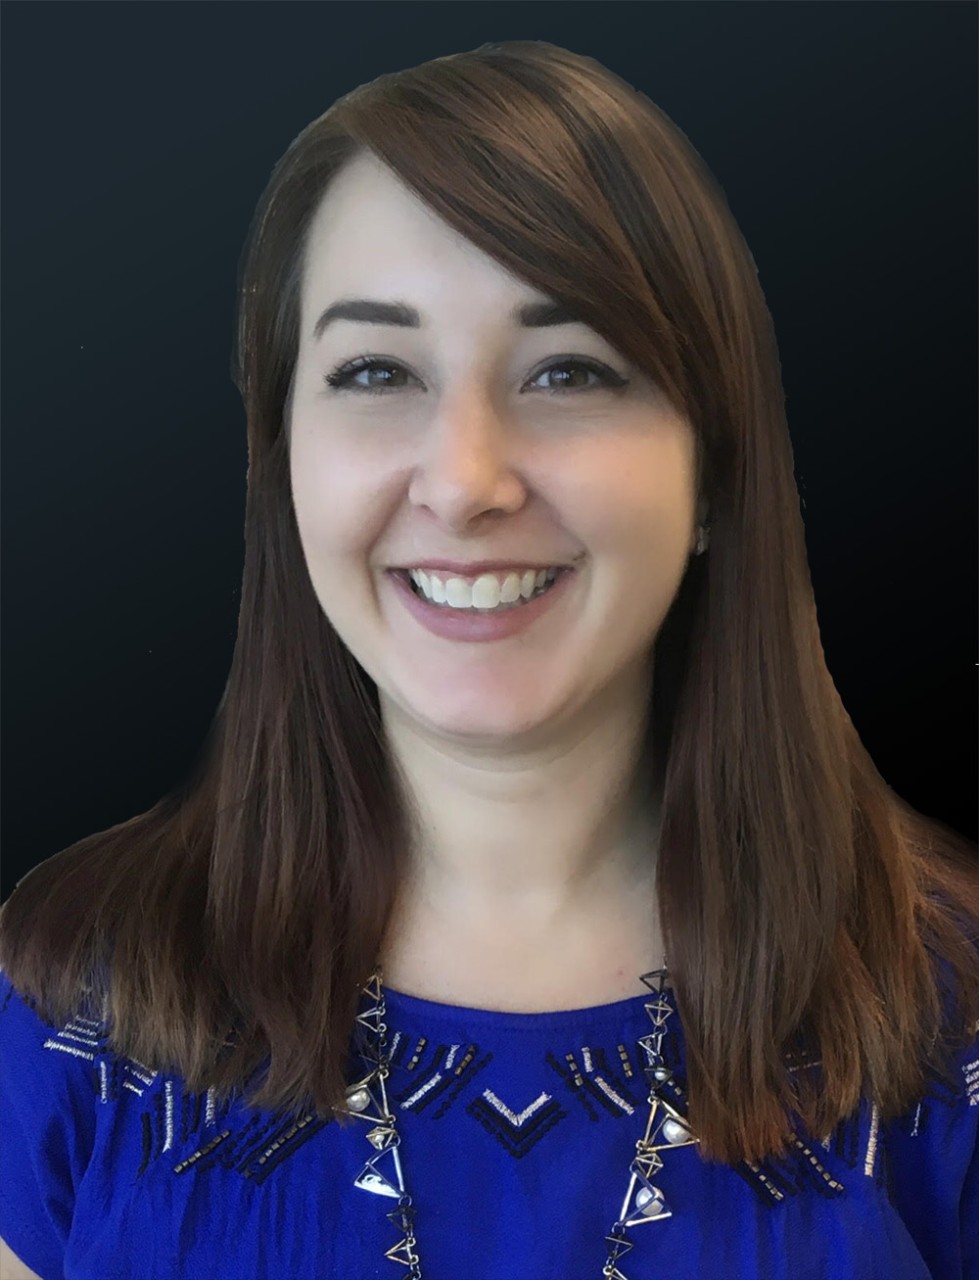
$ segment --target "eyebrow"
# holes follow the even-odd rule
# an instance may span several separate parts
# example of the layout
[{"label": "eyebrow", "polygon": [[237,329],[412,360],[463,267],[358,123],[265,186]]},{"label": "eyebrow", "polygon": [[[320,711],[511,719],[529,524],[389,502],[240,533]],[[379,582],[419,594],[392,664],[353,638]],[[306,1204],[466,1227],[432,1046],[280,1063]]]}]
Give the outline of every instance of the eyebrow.
[{"label": "eyebrow", "polygon": [[[418,309],[399,301],[385,302],[368,299],[342,299],[323,311],[313,328],[313,340],[317,341],[331,322],[342,319],[359,322],[417,328],[422,327]],[[583,323],[560,303],[549,299],[519,304],[511,311],[508,318],[522,327],[539,328],[578,323]]]}]

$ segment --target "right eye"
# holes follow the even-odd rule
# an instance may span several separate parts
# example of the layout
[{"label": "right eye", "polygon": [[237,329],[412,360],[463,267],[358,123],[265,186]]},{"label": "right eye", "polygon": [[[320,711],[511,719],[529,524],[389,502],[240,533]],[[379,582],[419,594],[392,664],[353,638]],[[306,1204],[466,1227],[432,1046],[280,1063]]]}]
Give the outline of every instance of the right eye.
[{"label": "right eye", "polygon": [[[388,389],[397,389],[400,385],[396,378],[386,377],[380,382],[371,382],[369,375],[377,371],[393,372],[407,374],[403,366],[392,360],[375,357],[361,356],[339,367],[324,377],[324,381],[336,391],[352,389],[370,394],[383,394]],[[353,383],[352,379],[357,375],[365,372],[369,374],[366,382]]]}]

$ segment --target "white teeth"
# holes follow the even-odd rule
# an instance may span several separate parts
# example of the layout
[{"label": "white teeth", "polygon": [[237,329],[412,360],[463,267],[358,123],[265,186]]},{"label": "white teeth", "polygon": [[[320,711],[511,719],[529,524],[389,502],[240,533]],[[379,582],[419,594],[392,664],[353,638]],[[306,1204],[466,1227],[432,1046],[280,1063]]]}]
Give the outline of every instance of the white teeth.
[{"label": "white teeth", "polygon": [[483,574],[471,583],[459,577],[443,577],[420,570],[409,570],[409,577],[425,597],[438,604],[460,609],[491,610],[523,602],[540,593],[555,580],[558,571],[556,567],[537,571],[529,570],[522,574],[513,571],[503,577],[491,573]]}]

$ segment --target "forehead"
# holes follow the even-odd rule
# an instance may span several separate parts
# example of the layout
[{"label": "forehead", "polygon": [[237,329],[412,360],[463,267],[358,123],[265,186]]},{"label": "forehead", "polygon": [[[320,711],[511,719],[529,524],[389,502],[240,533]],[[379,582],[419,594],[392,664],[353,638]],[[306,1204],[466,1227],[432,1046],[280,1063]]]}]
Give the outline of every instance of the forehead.
[{"label": "forehead", "polygon": [[424,311],[437,307],[439,298],[463,297],[478,298],[484,306],[510,308],[515,301],[546,296],[522,281],[443,221],[371,153],[356,157],[339,172],[322,199],[311,224],[304,273],[304,298],[308,308],[324,305],[342,295],[408,297]]}]

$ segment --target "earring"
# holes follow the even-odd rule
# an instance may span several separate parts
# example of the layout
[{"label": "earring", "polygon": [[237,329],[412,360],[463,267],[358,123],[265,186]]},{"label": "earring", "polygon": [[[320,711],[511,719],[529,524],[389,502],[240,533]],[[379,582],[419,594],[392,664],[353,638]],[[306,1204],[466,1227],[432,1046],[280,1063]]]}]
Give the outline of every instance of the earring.
[{"label": "earring", "polygon": [[710,525],[700,525],[698,529],[697,543],[694,552],[695,555],[700,555],[706,550],[709,544],[710,530]]}]

